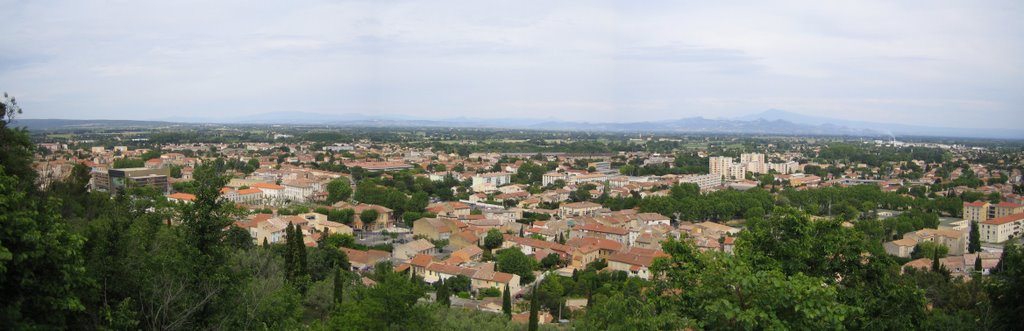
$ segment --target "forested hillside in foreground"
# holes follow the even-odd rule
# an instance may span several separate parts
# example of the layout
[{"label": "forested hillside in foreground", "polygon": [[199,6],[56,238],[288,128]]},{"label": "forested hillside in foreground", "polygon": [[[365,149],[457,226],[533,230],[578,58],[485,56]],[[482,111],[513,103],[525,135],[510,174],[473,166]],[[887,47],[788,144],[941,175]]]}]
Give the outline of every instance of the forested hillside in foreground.
[{"label": "forested hillside in foreground", "polygon": [[[0,329],[197,330],[305,329],[334,330],[516,330],[531,327],[509,321],[506,315],[461,310],[427,300],[427,292],[440,291],[422,283],[417,277],[380,266],[369,277],[377,284],[365,286],[359,275],[347,272],[348,258],[338,249],[348,238],[333,235],[311,249],[294,240],[268,247],[253,245],[246,231],[230,226],[239,210],[218,200],[218,192],[227,179],[210,167],[198,167],[195,171],[197,202],[187,205],[171,205],[157,192],[138,190],[114,197],[85,191],[89,172],[81,166],[67,180],[39,190],[31,167],[33,146],[26,132],[7,126],[18,107],[8,98],[0,112],[0,299]],[[672,257],[656,261],[652,270],[658,277],[652,282],[589,269],[571,277],[549,276],[521,303],[529,310],[557,310],[569,294],[588,297],[587,309],[574,315],[572,324],[541,328],[597,330],[751,329],[962,330],[1019,329],[1024,310],[1024,254],[1018,246],[1008,246],[993,276],[953,280],[946,271],[899,273],[899,265],[882,250],[880,243],[856,228],[843,227],[840,220],[811,221],[803,211],[779,206],[763,217],[753,217],[738,239],[736,254],[701,253],[685,241],[669,240],[662,247]]]}]

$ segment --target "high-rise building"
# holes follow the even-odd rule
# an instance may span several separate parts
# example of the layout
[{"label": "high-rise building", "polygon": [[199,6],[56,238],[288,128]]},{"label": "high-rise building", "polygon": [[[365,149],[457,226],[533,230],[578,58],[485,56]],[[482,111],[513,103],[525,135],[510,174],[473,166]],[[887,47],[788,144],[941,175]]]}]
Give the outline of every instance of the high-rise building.
[{"label": "high-rise building", "polygon": [[709,157],[709,173],[713,175],[717,175],[721,177],[727,177],[731,175],[730,169],[732,166],[732,158],[728,157],[720,156]]}]

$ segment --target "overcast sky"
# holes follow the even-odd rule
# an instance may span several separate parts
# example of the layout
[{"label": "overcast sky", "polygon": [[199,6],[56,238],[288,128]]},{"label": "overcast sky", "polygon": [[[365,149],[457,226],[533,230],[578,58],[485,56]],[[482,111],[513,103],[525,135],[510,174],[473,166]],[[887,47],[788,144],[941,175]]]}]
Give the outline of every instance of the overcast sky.
[{"label": "overcast sky", "polygon": [[605,121],[674,119],[688,117],[731,118],[772,108],[836,118],[963,127],[1020,127],[1024,117],[1024,1],[620,1],[300,1],[190,1],[0,1],[0,89],[18,97],[27,118],[129,119],[222,118],[277,111],[408,116],[417,118],[504,117]]}]

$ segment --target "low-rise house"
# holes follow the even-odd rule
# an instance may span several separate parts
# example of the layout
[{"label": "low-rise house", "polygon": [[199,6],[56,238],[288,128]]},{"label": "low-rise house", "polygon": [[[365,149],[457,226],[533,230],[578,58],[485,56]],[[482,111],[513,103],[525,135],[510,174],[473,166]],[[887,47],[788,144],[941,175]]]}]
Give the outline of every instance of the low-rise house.
[{"label": "low-rise house", "polygon": [[589,223],[574,227],[571,232],[571,237],[576,238],[591,237],[607,239],[626,245],[632,244],[629,240],[629,230],[618,227],[613,227],[595,223]]},{"label": "low-rise house", "polygon": [[431,240],[447,240],[451,237],[454,230],[450,223],[440,219],[434,218],[422,218],[415,221],[413,225],[413,232],[414,236],[422,237]]},{"label": "low-rise house", "polygon": [[482,259],[483,255],[483,251],[480,247],[474,245],[470,246],[466,246],[455,251],[449,256],[449,260],[445,263],[452,264],[459,264],[469,262],[478,262]]},{"label": "low-rise house", "polygon": [[733,236],[739,233],[740,229],[728,226],[723,224],[707,221],[695,225],[701,229],[702,233],[711,235],[726,236]]},{"label": "low-rise house", "polygon": [[363,251],[344,247],[339,248],[346,253],[353,271],[369,271],[380,261],[388,259],[391,255],[389,252],[370,249],[372,250]]},{"label": "low-rise house", "polygon": [[611,255],[622,250],[625,246],[621,243],[606,239],[590,237],[586,237],[582,238],[576,238],[567,240],[565,245],[574,248],[578,250],[582,249],[584,251],[589,252],[591,248],[596,249],[597,254],[595,258],[606,259]]},{"label": "low-rise house", "polygon": [[545,249],[550,249],[560,254],[561,258],[567,258],[571,253],[571,248],[565,245],[538,239],[521,237],[506,234],[503,236],[504,240],[502,245],[502,249],[511,248],[518,248],[526,255],[532,255],[536,252]]},{"label": "low-rise house", "polygon": [[469,205],[461,202],[447,202],[443,203],[439,203],[428,207],[426,211],[441,217],[461,218],[470,215],[471,209]]},{"label": "low-rise house", "polygon": [[[939,259],[939,263],[955,277],[964,277],[969,278],[977,270],[975,264],[979,256],[981,257],[981,274],[986,275],[990,273],[998,264],[1000,260],[1000,255],[995,253],[979,252],[981,253],[957,255],[944,257]],[[905,272],[909,268],[919,269],[925,271],[931,271],[933,262],[933,258],[929,258],[925,257],[908,262],[902,266],[901,272]]]},{"label": "low-rise house", "polygon": [[888,254],[899,257],[903,257],[905,258],[910,257],[918,242],[913,239],[906,238],[902,239],[886,242],[882,245]]},{"label": "low-rise house", "polygon": [[477,264],[471,263],[451,264],[434,261],[430,255],[417,255],[411,259],[409,264],[416,275],[422,277],[425,282],[432,284],[438,281],[461,275],[470,278],[472,290],[478,290],[492,288],[503,290],[508,286],[510,293],[518,293],[521,289],[519,283],[521,278],[517,275],[494,271],[494,263],[488,263]]},{"label": "low-rise house", "polygon": [[723,240],[722,247],[722,251],[730,254],[734,253],[735,247],[735,238],[737,237],[733,237],[729,236],[731,237],[725,237]]},{"label": "low-rise house", "polygon": [[641,213],[634,215],[639,225],[670,225],[671,220],[669,217],[656,213]]},{"label": "low-rise house", "polygon": [[483,231],[475,229],[467,229],[449,237],[449,245],[457,249],[461,249],[467,247],[475,247],[482,244],[483,235],[481,235],[487,231]]},{"label": "low-rise house", "polygon": [[967,251],[968,237],[968,233],[964,231],[931,229],[923,229],[916,231],[904,234],[903,238],[913,240],[917,243],[928,241],[936,243],[948,247],[950,255],[961,255]]},{"label": "low-rise house", "polygon": [[174,193],[167,196],[167,200],[171,202],[184,203],[190,203],[194,202],[197,198],[195,195],[187,193],[177,192],[179,193]]},{"label": "low-rise house", "polygon": [[615,253],[608,257],[608,268],[617,271],[626,271],[630,276],[645,279],[651,279],[651,274],[649,269],[655,259],[659,257],[669,257],[669,255],[660,250],[653,250],[634,247],[628,250]]},{"label": "low-rise house", "polygon": [[[377,231],[385,229],[392,225],[394,219],[393,210],[380,205],[359,203],[354,205],[346,202],[338,202],[333,205],[334,208],[345,209],[354,209],[355,215],[352,225],[354,229],[366,231]],[[360,216],[363,212],[371,209],[377,211],[377,217],[374,221],[367,223],[362,220]]]},{"label": "low-rise house", "polygon": [[411,259],[415,256],[420,254],[433,255],[437,253],[437,249],[433,243],[425,239],[419,239],[395,246],[392,253],[396,259],[405,260]]},{"label": "low-rise house", "polygon": [[329,221],[327,215],[316,213],[307,213],[296,215],[307,221],[307,226],[319,232],[330,234],[346,234],[350,235],[354,233],[352,228],[344,224],[336,222]]},{"label": "low-rise house", "polygon": [[565,204],[559,207],[559,216],[563,218],[569,217],[592,216],[598,216],[602,207],[600,204],[589,202],[577,202]]}]

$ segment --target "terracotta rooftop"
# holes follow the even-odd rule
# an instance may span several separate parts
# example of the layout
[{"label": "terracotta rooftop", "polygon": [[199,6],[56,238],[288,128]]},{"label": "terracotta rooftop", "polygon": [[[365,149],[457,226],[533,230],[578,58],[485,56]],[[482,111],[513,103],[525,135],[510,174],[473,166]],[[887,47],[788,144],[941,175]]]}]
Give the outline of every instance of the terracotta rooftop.
[{"label": "terracotta rooftop", "polygon": [[1024,219],[1024,213],[1018,213],[1016,214],[1006,215],[1006,216],[990,219],[980,222],[983,224],[996,225],[1000,225],[1013,222]]}]

